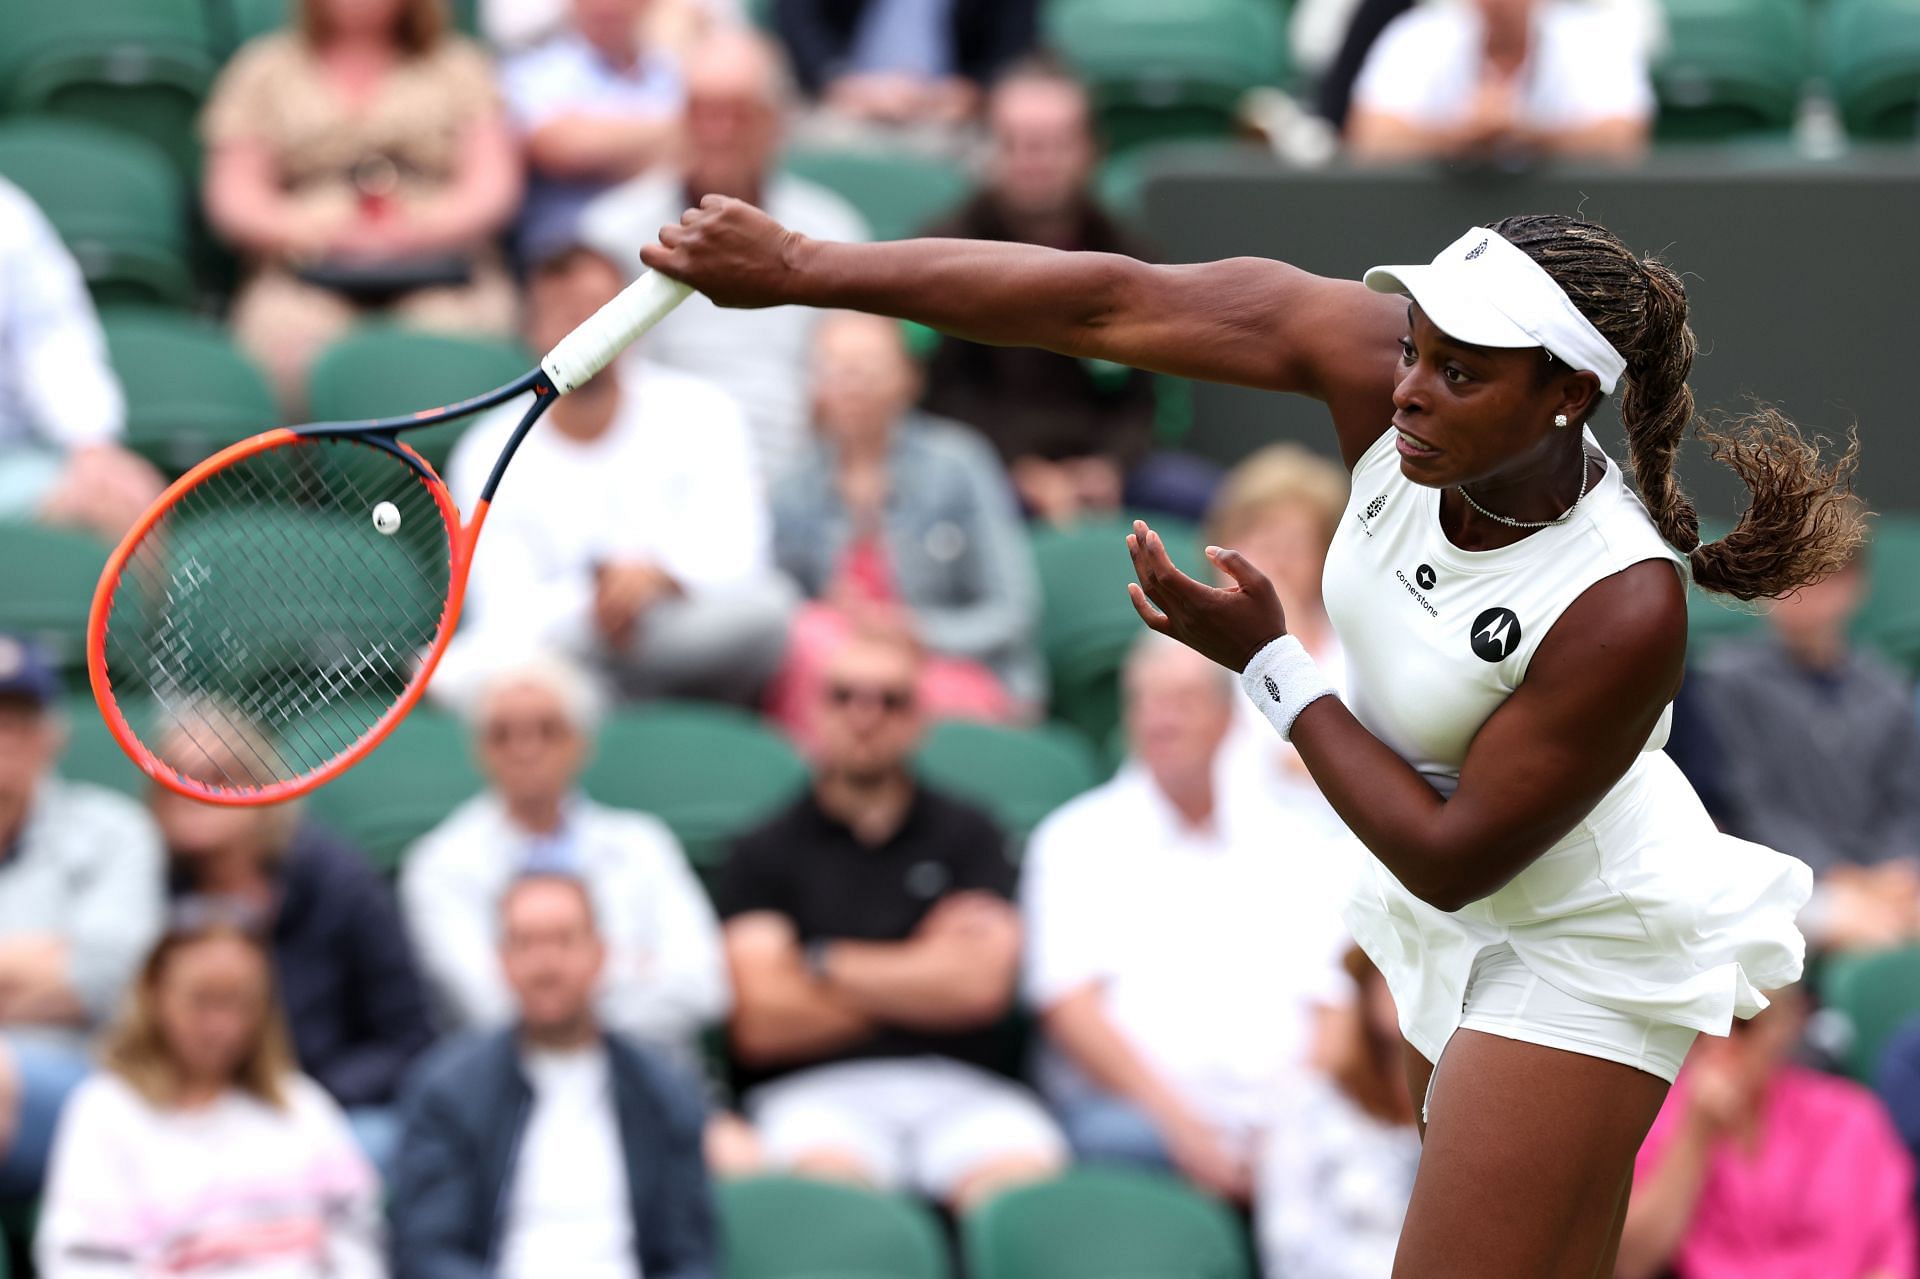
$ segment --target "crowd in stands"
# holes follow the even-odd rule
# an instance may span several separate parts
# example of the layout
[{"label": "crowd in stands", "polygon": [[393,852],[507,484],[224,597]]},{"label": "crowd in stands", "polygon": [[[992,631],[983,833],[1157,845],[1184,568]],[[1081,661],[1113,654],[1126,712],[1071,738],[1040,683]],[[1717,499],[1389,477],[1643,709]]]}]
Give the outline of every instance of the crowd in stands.
[{"label": "crowd in stands", "polygon": [[[1088,359],[973,344],[853,313],[723,310],[696,296],[635,350],[548,412],[497,495],[458,634],[429,691],[466,723],[486,789],[445,813],[386,880],[353,844],[302,807],[212,808],[156,787],[144,802],[63,778],[63,674],[31,637],[0,634],[0,1207],[39,1199],[34,1251],[44,1279],[148,1275],[720,1279],[716,1183],[775,1172],[921,1196],[955,1220],[1078,1164],[1122,1164],[1188,1183],[1246,1215],[1266,1279],[1385,1279],[1419,1155],[1391,995],[1339,920],[1360,847],[1224,671],[1149,633],[1118,662],[1117,769],[1020,838],[916,770],[916,751],[939,720],[1039,726],[1050,708],[1032,538],[1145,512],[1198,524],[1274,578],[1292,629],[1336,681],[1344,664],[1320,599],[1321,563],[1349,499],[1341,468],[1297,444],[1267,447],[1228,470],[1179,449],[1162,426],[1167,386],[1152,374]],[[709,193],[751,200],[803,235],[861,241],[872,229],[843,195],[783,167],[789,139],[979,157],[977,186],[925,232],[1152,257],[1154,248],[1100,198],[1097,97],[1044,52],[1034,0],[774,0],[757,27],[733,0],[481,0],[476,39],[436,0],[294,0],[288,25],[237,50],[204,104],[203,218],[239,267],[223,318],[295,421],[326,346],[372,321],[548,348],[636,276],[638,246]],[[1811,994],[1796,987],[1728,1040],[1702,1039],[1641,1153],[1618,1274],[1706,1279],[1919,1279],[1920,1018],[1892,1038],[1869,1088],[1838,1076]],[[1846,638],[1866,590],[1866,562],[1768,608],[1766,630],[1701,658],[1676,709],[1672,750],[1725,829],[1805,858],[1820,878],[1804,924],[1821,962],[1920,944],[1920,726],[1909,680]],[[1313,0],[1297,16],[1319,49],[1321,107],[1357,159],[1636,156],[1652,136],[1651,25],[1637,0]],[[32,201],[0,177],[0,517],[121,535],[167,479],[121,440],[127,411],[81,271]],[[805,752],[810,776],[785,807],[737,838],[706,884],[663,820],[599,801],[584,781],[608,708],[659,698],[728,703],[761,716]],[[469,509],[521,409],[509,403],[466,428],[445,470],[456,503]],[[242,775],[195,727],[188,707],[158,753],[184,775]]]}]

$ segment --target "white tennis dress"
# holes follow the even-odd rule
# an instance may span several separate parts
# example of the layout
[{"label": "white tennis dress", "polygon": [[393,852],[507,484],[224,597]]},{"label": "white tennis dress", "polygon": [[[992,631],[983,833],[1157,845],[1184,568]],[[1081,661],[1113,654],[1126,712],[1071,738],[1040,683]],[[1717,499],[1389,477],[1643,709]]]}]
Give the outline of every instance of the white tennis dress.
[{"label": "white tennis dress", "polygon": [[[1695,1032],[1727,1033],[1734,1017],[1749,1017],[1767,1004],[1762,992],[1799,978],[1805,944],[1793,921],[1811,893],[1811,871],[1795,858],[1719,833],[1690,786],[1663,750],[1672,714],[1668,707],[1634,764],[1579,824],[1500,890],[1451,914],[1421,902],[1370,856],[1345,916],[1355,937],[1389,981],[1407,1040],[1434,1062],[1461,1024],[1635,1065],[1671,1079]],[[1470,553],[1451,545],[1439,526],[1439,492],[1403,477],[1391,428],[1358,460],[1350,500],[1325,564],[1324,601],[1347,654],[1349,707],[1363,724],[1444,793],[1451,793],[1477,729],[1524,680],[1530,660],[1559,616],[1592,584],[1643,560],[1666,560],[1685,576],[1687,564],[1662,538],[1613,461],[1564,524],[1544,528],[1507,547]]]}]

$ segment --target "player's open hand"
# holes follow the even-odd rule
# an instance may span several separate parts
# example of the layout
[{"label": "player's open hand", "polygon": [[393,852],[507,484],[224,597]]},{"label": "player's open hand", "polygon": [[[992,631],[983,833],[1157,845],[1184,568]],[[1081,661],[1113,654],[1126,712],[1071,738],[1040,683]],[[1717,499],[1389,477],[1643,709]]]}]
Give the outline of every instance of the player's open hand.
[{"label": "player's open hand", "polygon": [[792,273],[792,256],[803,239],[754,206],[734,198],[710,194],[682,215],[679,223],[662,228],[658,243],[641,248],[641,262],[691,286],[720,306],[758,309],[787,302],[786,287]]},{"label": "player's open hand", "polygon": [[1143,521],[1136,521],[1126,541],[1138,581],[1127,586],[1134,607],[1148,627],[1179,640],[1234,672],[1242,671],[1253,656],[1275,638],[1285,633],[1285,616],[1277,593],[1268,578],[1238,551],[1207,547],[1207,556],[1233,583],[1221,589],[1191,578],[1173,564],[1160,537]]}]

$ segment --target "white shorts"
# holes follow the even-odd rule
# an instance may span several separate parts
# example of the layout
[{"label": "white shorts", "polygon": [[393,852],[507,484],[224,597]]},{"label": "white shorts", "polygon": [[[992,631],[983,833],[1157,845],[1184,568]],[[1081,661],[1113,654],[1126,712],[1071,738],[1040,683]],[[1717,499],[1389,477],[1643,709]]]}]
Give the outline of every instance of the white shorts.
[{"label": "white shorts", "polygon": [[1483,950],[1472,965],[1459,1027],[1617,1062],[1651,1073],[1672,1083],[1699,1032],[1686,1027],[1601,1007],[1562,992],[1528,969],[1509,945],[1500,945]]},{"label": "white shorts", "polygon": [[866,1166],[875,1185],[890,1189],[908,1189],[945,1201],[975,1171],[992,1162],[1019,1154],[1064,1163],[1068,1155],[1064,1137],[1032,1093],[1004,1077],[944,1057],[852,1061],[802,1070],[753,1090],[743,1100],[772,1163],[785,1168],[818,1151],[852,1154]]}]

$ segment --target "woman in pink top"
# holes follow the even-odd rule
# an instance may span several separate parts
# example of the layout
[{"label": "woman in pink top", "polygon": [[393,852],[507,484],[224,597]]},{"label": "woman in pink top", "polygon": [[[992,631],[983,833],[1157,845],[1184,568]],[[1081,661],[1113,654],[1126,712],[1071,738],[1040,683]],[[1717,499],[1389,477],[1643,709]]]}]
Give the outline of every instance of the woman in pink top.
[{"label": "woman in pink top", "polygon": [[1914,1166],[1878,1099],[1859,1085],[1790,1062],[1805,1019],[1805,996],[1793,988],[1772,995],[1774,1005],[1749,1022],[1735,1022],[1731,1038],[1700,1038],[1637,1156],[1631,1200],[1615,1273],[1616,1279],[1648,1279],[1671,1272],[1681,1279],[1916,1279],[1920,1274],[1920,1235],[1914,1211]]}]

